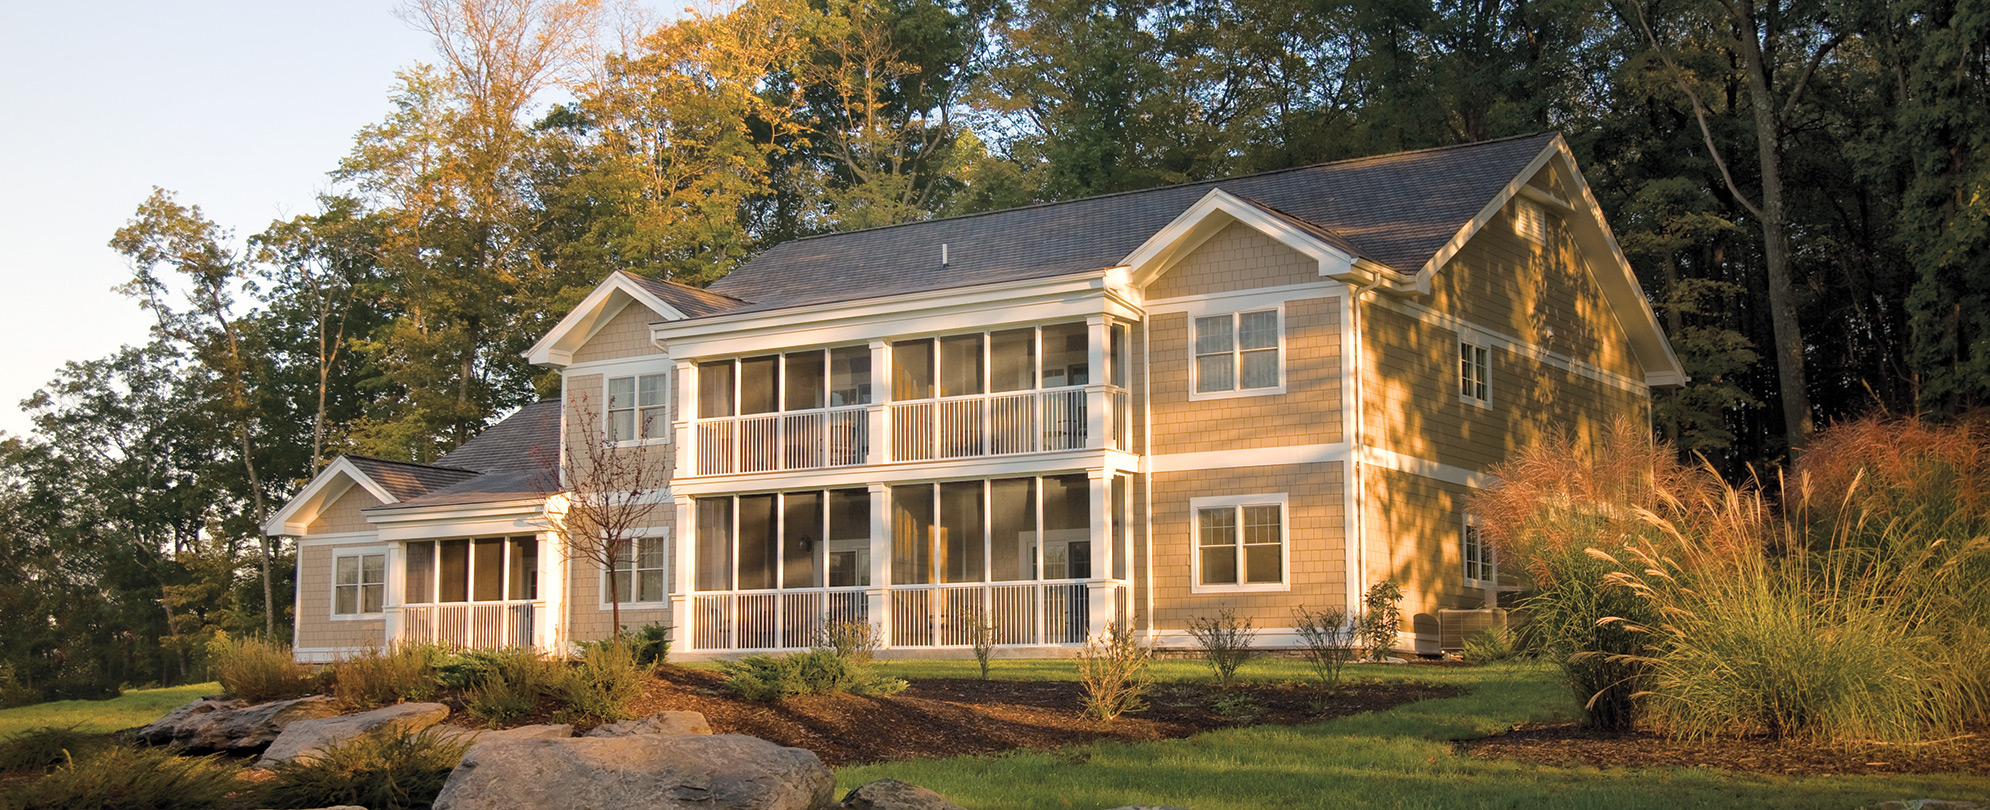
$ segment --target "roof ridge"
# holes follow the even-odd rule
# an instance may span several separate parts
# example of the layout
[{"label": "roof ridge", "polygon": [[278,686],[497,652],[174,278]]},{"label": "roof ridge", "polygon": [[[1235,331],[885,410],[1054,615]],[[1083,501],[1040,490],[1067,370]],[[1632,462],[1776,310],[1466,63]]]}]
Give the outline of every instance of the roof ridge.
[{"label": "roof ridge", "polygon": [[465,468],[398,460],[388,459],[353,453],[340,453],[341,457],[371,461],[380,463],[468,473],[475,475],[483,475],[482,471],[473,470]]},{"label": "roof ridge", "polygon": [[887,230],[918,225],[948,222],[1152,192],[1162,190],[1221,183],[1349,164],[1386,160],[1427,153],[1478,147],[1504,142],[1544,136],[1559,136],[1557,132],[1541,131],[1465,143],[1445,145],[1348,158],[1236,175],[1103,193],[1064,200],[1045,201],[995,210],[904,222],[845,231],[834,231],[803,236],[781,242],[769,251],[786,245],[824,238]]}]

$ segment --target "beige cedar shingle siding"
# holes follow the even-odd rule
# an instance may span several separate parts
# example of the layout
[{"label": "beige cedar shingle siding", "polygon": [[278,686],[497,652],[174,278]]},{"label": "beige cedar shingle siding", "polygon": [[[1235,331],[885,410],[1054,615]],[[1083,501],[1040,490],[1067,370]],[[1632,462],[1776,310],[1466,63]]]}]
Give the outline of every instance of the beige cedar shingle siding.
[{"label": "beige cedar shingle siding", "polygon": [[1151,392],[1152,452],[1158,454],[1270,448],[1341,442],[1342,438],[1340,412],[1343,378],[1341,362],[1341,305],[1339,297],[1289,301],[1285,307],[1283,364],[1286,384],[1282,394],[1190,400],[1189,396],[1192,353],[1190,318],[1180,313],[1152,316]]},{"label": "beige cedar shingle siding", "polygon": [[[576,642],[604,639],[612,635],[614,627],[613,612],[606,603],[603,569],[596,561],[586,557],[576,557],[569,561],[568,603],[570,607],[567,618],[569,638]],[[665,563],[664,579],[666,589],[671,588],[674,563],[672,535],[674,509],[671,503],[665,501],[651,516],[651,533],[664,543]],[[625,605],[621,612],[621,624],[633,631],[650,624],[669,624],[668,608],[635,608]],[[673,645],[682,650],[683,640],[673,639]]]},{"label": "beige cedar shingle siding", "polygon": [[329,506],[325,508],[307,528],[306,535],[315,535],[370,531],[375,529],[367,521],[361,510],[381,505],[380,501],[375,498],[361,486],[354,484]]},{"label": "beige cedar shingle siding", "polygon": [[1463,519],[1469,507],[1470,488],[1404,472],[1371,467],[1364,471],[1368,577],[1371,583],[1393,580],[1403,589],[1404,632],[1410,631],[1410,617],[1418,613],[1433,613],[1439,609],[1469,609],[1483,606],[1484,590],[1465,586],[1461,541]]},{"label": "beige cedar shingle siding", "polygon": [[[588,456],[579,443],[605,437],[606,415],[603,403],[603,374],[570,375],[566,380],[566,458],[569,481],[578,480],[585,468],[584,463]],[[661,427],[663,433],[659,441],[643,443],[640,447],[654,469],[661,470],[661,474],[649,483],[657,487],[663,486],[674,467],[674,433],[667,419]],[[582,428],[582,419],[592,421],[589,426]],[[674,408],[667,408],[666,417],[673,415]]]},{"label": "beige cedar shingle siding", "polygon": [[1149,301],[1321,281],[1318,262],[1241,223],[1232,223],[1218,232],[1147,286],[1144,293]]},{"label": "beige cedar shingle siding", "polygon": [[[1153,473],[1153,487],[1155,627],[1163,632],[1184,630],[1190,618],[1213,615],[1229,607],[1261,629],[1291,627],[1294,607],[1322,608],[1344,605],[1346,571],[1344,466],[1338,462]],[[1286,494],[1290,569],[1286,574],[1290,590],[1194,593],[1194,572],[1191,556],[1195,551],[1191,498],[1281,493]]]},{"label": "beige cedar shingle siding", "polygon": [[[351,648],[383,645],[384,627],[381,620],[335,620],[331,618],[333,562],[335,552],[339,549],[379,545],[372,540],[335,545],[309,545],[299,548],[297,636],[293,644],[299,648]],[[353,491],[365,494],[355,486]]]},{"label": "beige cedar shingle siding", "polygon": [[582,363],[640,357],[662,354],[649,339],[649,324],[664,320],[661,316],[641,304],[631,302],[573,353],[572,363]]}]

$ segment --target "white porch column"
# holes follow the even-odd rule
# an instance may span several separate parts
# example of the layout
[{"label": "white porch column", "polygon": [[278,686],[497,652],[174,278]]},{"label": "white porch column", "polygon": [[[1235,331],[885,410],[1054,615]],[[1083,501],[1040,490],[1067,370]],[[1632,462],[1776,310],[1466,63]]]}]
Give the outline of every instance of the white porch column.
[{"label": "white porch column", "polygon": [[866,592],[867,615],[879,634],[881,647],[890,647],[891,619],[889,605],[888,579],[891,560],[889,490],[884,484],[868,484],[870,515],[870,584]]},{"label": "white porch column", "polygon": [[383,600],[383,644],[391,645],[398,639],[402,622],[402,606],[405,600],[405,543],[390,543],[385,556],[386,573]]},{"label": "white porch column", "polygon": [[556,532],[539,532],[537,557],[540,564],[538,599],[533,602],[533,645],[554,655],[562,655],[567,652],[568,644],[566,620],[569,567],[567,557]]},{"label": "white porch column", "polygon": [[1107,624],[1115,619],[1114,584],[1109,580],[1113,558],[1111,523],[1114,518],[1110,500],[1110,469],[1096,468],[1087,471],[1089,490],[1089,531],[1092,565],[1091,575],[1087,584],[1088,594],[1089,632],[1093,637],[1106,632]]},{"label": "white porch column", "polygon": [[672,646],[681,650],[691,649],[694,636],[692,594],[695,583],[695,504],[689,496],[677,496],[672,499],[675,513],[670,569],[669,602]]},{"label": "white porch column", "polygon": [[889,355],[888,345],[882,340],[869,341],[871,369],[870,376],[870,404],[866,413],[868,435],[865,464],[884,464],[888,459],[888,446],[890,425],[887,393],[890,376],[888,367]]},{"label": "white porch column", "polygon": [[1111,446],[1107,436],[1109,402],[1105,377],[1108,335],[1108,320],[1103,314],[1087,316],[1087,385],[1085,389],[1086,423],[1086,449],[1100,449]]},{"label": "white porch column", "polygon": [[674,363],[674,390],[676,402],[670,413],[675,417],[673,427],[677,452],[674,464],[673,480],[693,476],[699,451],[693,420],[696,405],[697,375],[695,364],[685,360],[679,360]]}]

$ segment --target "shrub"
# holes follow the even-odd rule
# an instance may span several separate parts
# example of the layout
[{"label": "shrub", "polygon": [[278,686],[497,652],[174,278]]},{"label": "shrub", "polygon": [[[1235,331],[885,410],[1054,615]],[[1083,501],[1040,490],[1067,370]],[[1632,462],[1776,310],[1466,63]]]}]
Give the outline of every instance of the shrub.
[{"label": "shrub", "polygon": [[279,763],[257,796],[262,806],[273,808],[313,808],[352,804],[375,810],[408,810],[430,807],[470,743],[466,738],[430,729],[419,733],[384,736],[364,735],[327,748],[318,758]]},{"label": "shrub", "polygon": [[463,666],[463,670],[474,674],[451,674],[449,665],[444,667],[443,681],[457,680],[462,684],[465,709],[470,716],[493,727],[529,714],[536,710],[542,697],[549,693],[562,673],[560,663],[548,659],[532,648],[511,647],[498,650],[480,651],[474,656],[464,656],[465,661],[477,661],[475,667]]},{"label": "shrub", "polygon": [[1385,660],[1394,647],[1400,630],[1401,615],[1399,604],[1402,598],[1400,587],[1393,581],[1385,581],[1371,585],[1365,593],[1363,602],[1364,608],[1358,620],[1358,632],[1370,660],[1378,662]]},{"label": "shrub", "polygon": [[1147,667],[1151,662],[1151,651],[1139,644],[1132,630],[1110,622],[1103,635],[1089,639],[1077,660],[1079,678],[1083,689],[1082,698],[1085,715],[1107,723],[1121,714],[1142,711],[1147,707],[1143,697],[1152,683]]},{"label": "shrub", "polygon": [[775,702],[802,695],[843,693],[861,695],[895,694],[908,686],[904,680],[878,675],[867,666],[830,650],[816,649],[780,657],[761,655],[749,656],[724,665],[730,688],[742,698],[763,702]]},{"label": "shrub", "polygon": [[436,697],[443,685],[436,665],[448,656],[440,646],[426,644],[396,644],[384,649],[369,649],[330,666],[333,695],[342,706],[350,710],[362,710],[405,701],[424,701]]},{"label": "shrub", "polygon": [[240,766],[212,757],[182,757],[169,750],[112,745],[57,767],[45,776],[13,789],[8,810],[153,810],[157,808],[231,808],[243,803],[230,795],[243,787],[237,779]]},{"label": "shrub", "polygon": [[1519,656],[1519,648],[1514,632],[1505,626],[1497,625],[1473,635],[1465,641],[1461,654],[1463,660],[1476,664],[1486,664],[1509,660]]},{"label": "shrub", "polygon": [[1294,625],[1302,643],[1302,653],[1325,687],[1337,688],[1344,665],[1352,657],[1356,628],[1345,608],[1325,608],[1315,612],[1302,607],[1294,610]]},{"label": "shrub", "polygon": [[832,651],[837,655],[859,665],[868,665],[881,643],[881,636],[876,626],[866,622],[847,619],[825,622],[819,633],[813,648]]},{"label": "shrub", "polygon": [[582,644],[582,656],[554,678],[549,691],[563,706],[560,715],[564,721],[587,727],[628,719],[628,705],[642,695],[644,684],[652,674],[651,668],[637,663],[628,645],[611,639],[604,642]]},{"label": "shrub", "polygon": [[1210,666],[1220,686],[1229,687],[1235,685],[1237,672],[1241,666],[1257,655],[1253,647],[1257,634],[1248,618],[1240,620],[1232,609],[1225,608],[1215,617],[1194,617],[1188,623],[1188,632],[1203,652],[1206,663]]},{"label": "shrub", "polygon": [[7,708],[35,703],[41,699],[39,692],[20,681],[13,665],[7,662],[0,662],[0,708]]},{"label": "shrub", "polygon": [[630,646],[633,657],[638,664],[652,667],[665,663],[670,649],[672,628],[668,625],[656,623],[644,626],[633,633],[626,636],[625,640]]},{"label": "shrub", "polygon": [[979,667],[980,679],[986,681],[990,679],[990,670],[992,655],[997,639],[996,629],[983,612],[977,610],[972,617],[971,642],[974,655]]},{"label": "shrub", "polygon": [[290,648],[284,644],[252,637],[231,637],[219,633],[208,645],[210,671],[229,696],[255,702],[292,698],[311,693],[316,686],[309,668],[295,661]]},{"label": "shrub", "polygon": [[84,758],[109,746],[112,742],[106,736],[79,731],[75,728],[41,727],[12,735],[0,740],[0,774],[31,772],[42,772],[77,758]]}]

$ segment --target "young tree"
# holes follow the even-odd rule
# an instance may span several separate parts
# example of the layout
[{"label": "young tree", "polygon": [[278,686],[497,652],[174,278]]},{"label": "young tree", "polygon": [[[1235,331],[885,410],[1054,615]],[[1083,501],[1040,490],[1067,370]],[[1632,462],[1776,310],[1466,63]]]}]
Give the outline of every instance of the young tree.
[{"label": "young tree", "polygon": [[355,317],[364,324],[365,312],[355,313],[355,306],[364,309],[364,284],[374,279],[379,247],[375,230],[364,220],[358,201],[347,197],[322,197],[323,212],[277,222],[251,240],[262,278],[270,285],[268,311],[287,327],[302,326],[311,333],[315,379],[315,406],[312,416],[309,466],[304,476],[315,475],[323,465],[335,371],[346,357],[348,338],[357,335]]},{"label": "young tree", "polygon": [[[546,487],[550,503],[548,520],[567,560],[586,560],[605,571],[615,637],[621,636],[620,605],[623,600],[618,574],[635,558],[637,540],[654,524],[654,518],[670,504],[663,497],[671,473],[662,447],[623,443],[591,396],[580,394],[567,400],[564,458],[553,486]],[[604,397],[607,410],[616,404]]]}]

